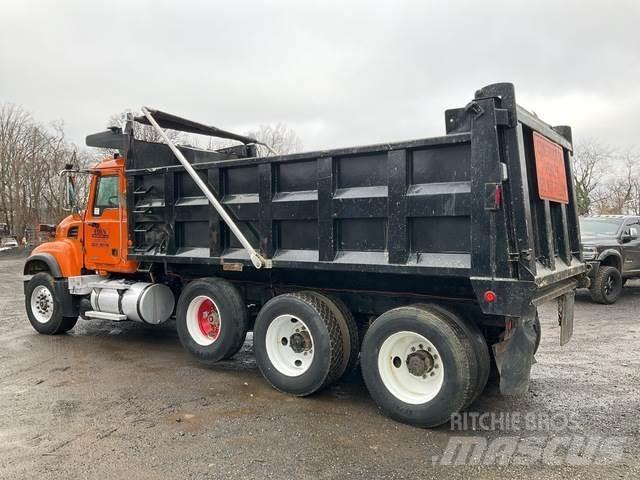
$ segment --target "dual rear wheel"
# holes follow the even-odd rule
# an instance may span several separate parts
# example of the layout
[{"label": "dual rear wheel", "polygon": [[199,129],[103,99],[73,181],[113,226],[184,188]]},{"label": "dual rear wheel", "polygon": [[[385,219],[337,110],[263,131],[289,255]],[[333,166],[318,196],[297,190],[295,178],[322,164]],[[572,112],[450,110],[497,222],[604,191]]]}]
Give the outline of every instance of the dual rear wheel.
[{"label": "dual rear wheel", "polygon": [[433,427],[447,422],[452,414],[466,408],[483,391],[487,381],[490,365],[490,358],[486,342],[476,326],[465,322],[454,313],[435,305],[415,305],[389,310],[375,320],[367,332],[362,346],[361,359],[363,377],[371,395],[381,409],[389,416],[402,422],[424,427]]},{"label": "dual rear wheel", "polygon": [[[437,305],[416,305],[389,310],[375,320],[366,333],[361,350],[357,325],[349,309],[337,298],[316,292],[303,291],[278,295],[267,302],[259,312],[255,322],[253,338],[257,366],[267,381],[278,390],[299,396],[311,395],[336,381],[355,366],[359,357],[365,383],[374,400],[388,416],[403,422],[424,427],[431,427],[447,422],[452,414],[469,406],[486,386],[490,367],[490,357],[486,341],[476,325],[465,321],[455,313]],[[201,360],[212,362],[228,358],[242,346],[247,330],[246,309],[238,292],[229,282],[221,279],[202,279],[189,284],[179,299],[177,313],[178,332],[183,345]]]}]

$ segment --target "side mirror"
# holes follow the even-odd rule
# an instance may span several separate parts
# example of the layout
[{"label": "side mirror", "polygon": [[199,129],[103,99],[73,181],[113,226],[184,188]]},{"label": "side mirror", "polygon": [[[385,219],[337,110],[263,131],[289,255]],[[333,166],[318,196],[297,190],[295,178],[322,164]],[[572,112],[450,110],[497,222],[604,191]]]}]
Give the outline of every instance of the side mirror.
[{"label": "side mirror", "polygon": [[74,211],[76,207],[76,195],[74,177],[71,171],[65,169],[61,174],[64,178],[62,183],[62,187],[63,191],[61,196],[62,200],[62,207],[64,211]]},{"label": "side mirror", "polygon": [[38,231],[42,233],[55,233],[56,229],[56,225],[50,224],[39,224],[39,226]]},{"label": "side mirror", "polygon": [[621,237],[621,241],[625,243],[638,239],[638,229],[635,227],[631,227],[623,233]]}]

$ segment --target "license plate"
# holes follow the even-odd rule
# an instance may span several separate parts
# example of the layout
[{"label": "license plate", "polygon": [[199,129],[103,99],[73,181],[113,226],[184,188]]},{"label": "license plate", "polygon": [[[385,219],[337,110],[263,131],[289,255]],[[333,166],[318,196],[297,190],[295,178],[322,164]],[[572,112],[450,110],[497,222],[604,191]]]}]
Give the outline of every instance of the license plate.
[{"label": "license plate", "polygon": [[533,132],[533,139],[537,181],[539,197],[544,200],[548,200],[560,203],[568,203],[568,190],[563,148],[559,145],[553,142],[536,132]]},{"label": "license plate", "polygon": [[560,345],[564,345],[569,342],[573,334],[574,318],[574,313],[575,293],[573,292],[564,295],[558,298],[558,320],[561,328],[560,335]]}]

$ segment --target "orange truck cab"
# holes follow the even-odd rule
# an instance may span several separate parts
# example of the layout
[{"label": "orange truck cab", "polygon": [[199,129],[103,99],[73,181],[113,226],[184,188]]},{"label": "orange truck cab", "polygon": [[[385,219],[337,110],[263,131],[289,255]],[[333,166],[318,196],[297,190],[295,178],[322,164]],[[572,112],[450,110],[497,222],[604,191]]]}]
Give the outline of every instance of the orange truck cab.
[{"label": "orange truck cab", "polygon": [[[135,274],[139,263],[127,258],[128,237],[126,199],[126,180],[124,174],[124,159],[116,153],[113,157],[105,159],[89,170],[81,172],[76,172],[70,169],[62,173],[67,175],[68,186],[73,186],[74,175],[83,174],[91,175],[88,198],[84,210],[70,204],[71,213],[56,226],[54,239],[36,247],[26,262],[24,268],[24,275],[40,275],[40,279],[53,285],[63,317],[76,318],[80,312],[80,297],[69,294],[69,279],[94,274],[106,278],[111,272],[126,275]],[[46,293],[42,293],[45,297],[41,298],[40,310],[45,311]],[[29,283],[25,281],[25,293]]]}]

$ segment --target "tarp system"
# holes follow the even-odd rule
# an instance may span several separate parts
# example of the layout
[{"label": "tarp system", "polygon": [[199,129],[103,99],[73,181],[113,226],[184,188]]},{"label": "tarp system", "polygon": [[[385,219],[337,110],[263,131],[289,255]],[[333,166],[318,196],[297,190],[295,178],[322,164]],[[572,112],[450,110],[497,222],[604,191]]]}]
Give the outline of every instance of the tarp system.
[{"label": "tarp system", "polygon": [[[245,144],[262,144],[255,139],[219,129],[213,126],[209,126],[167,113],[157,110],[147,108],[160,127],[189,133],[200,134],[239,141]],[[143,124],[150,125],[149,120],[144,116],[137,116],[134,120]]]}]

